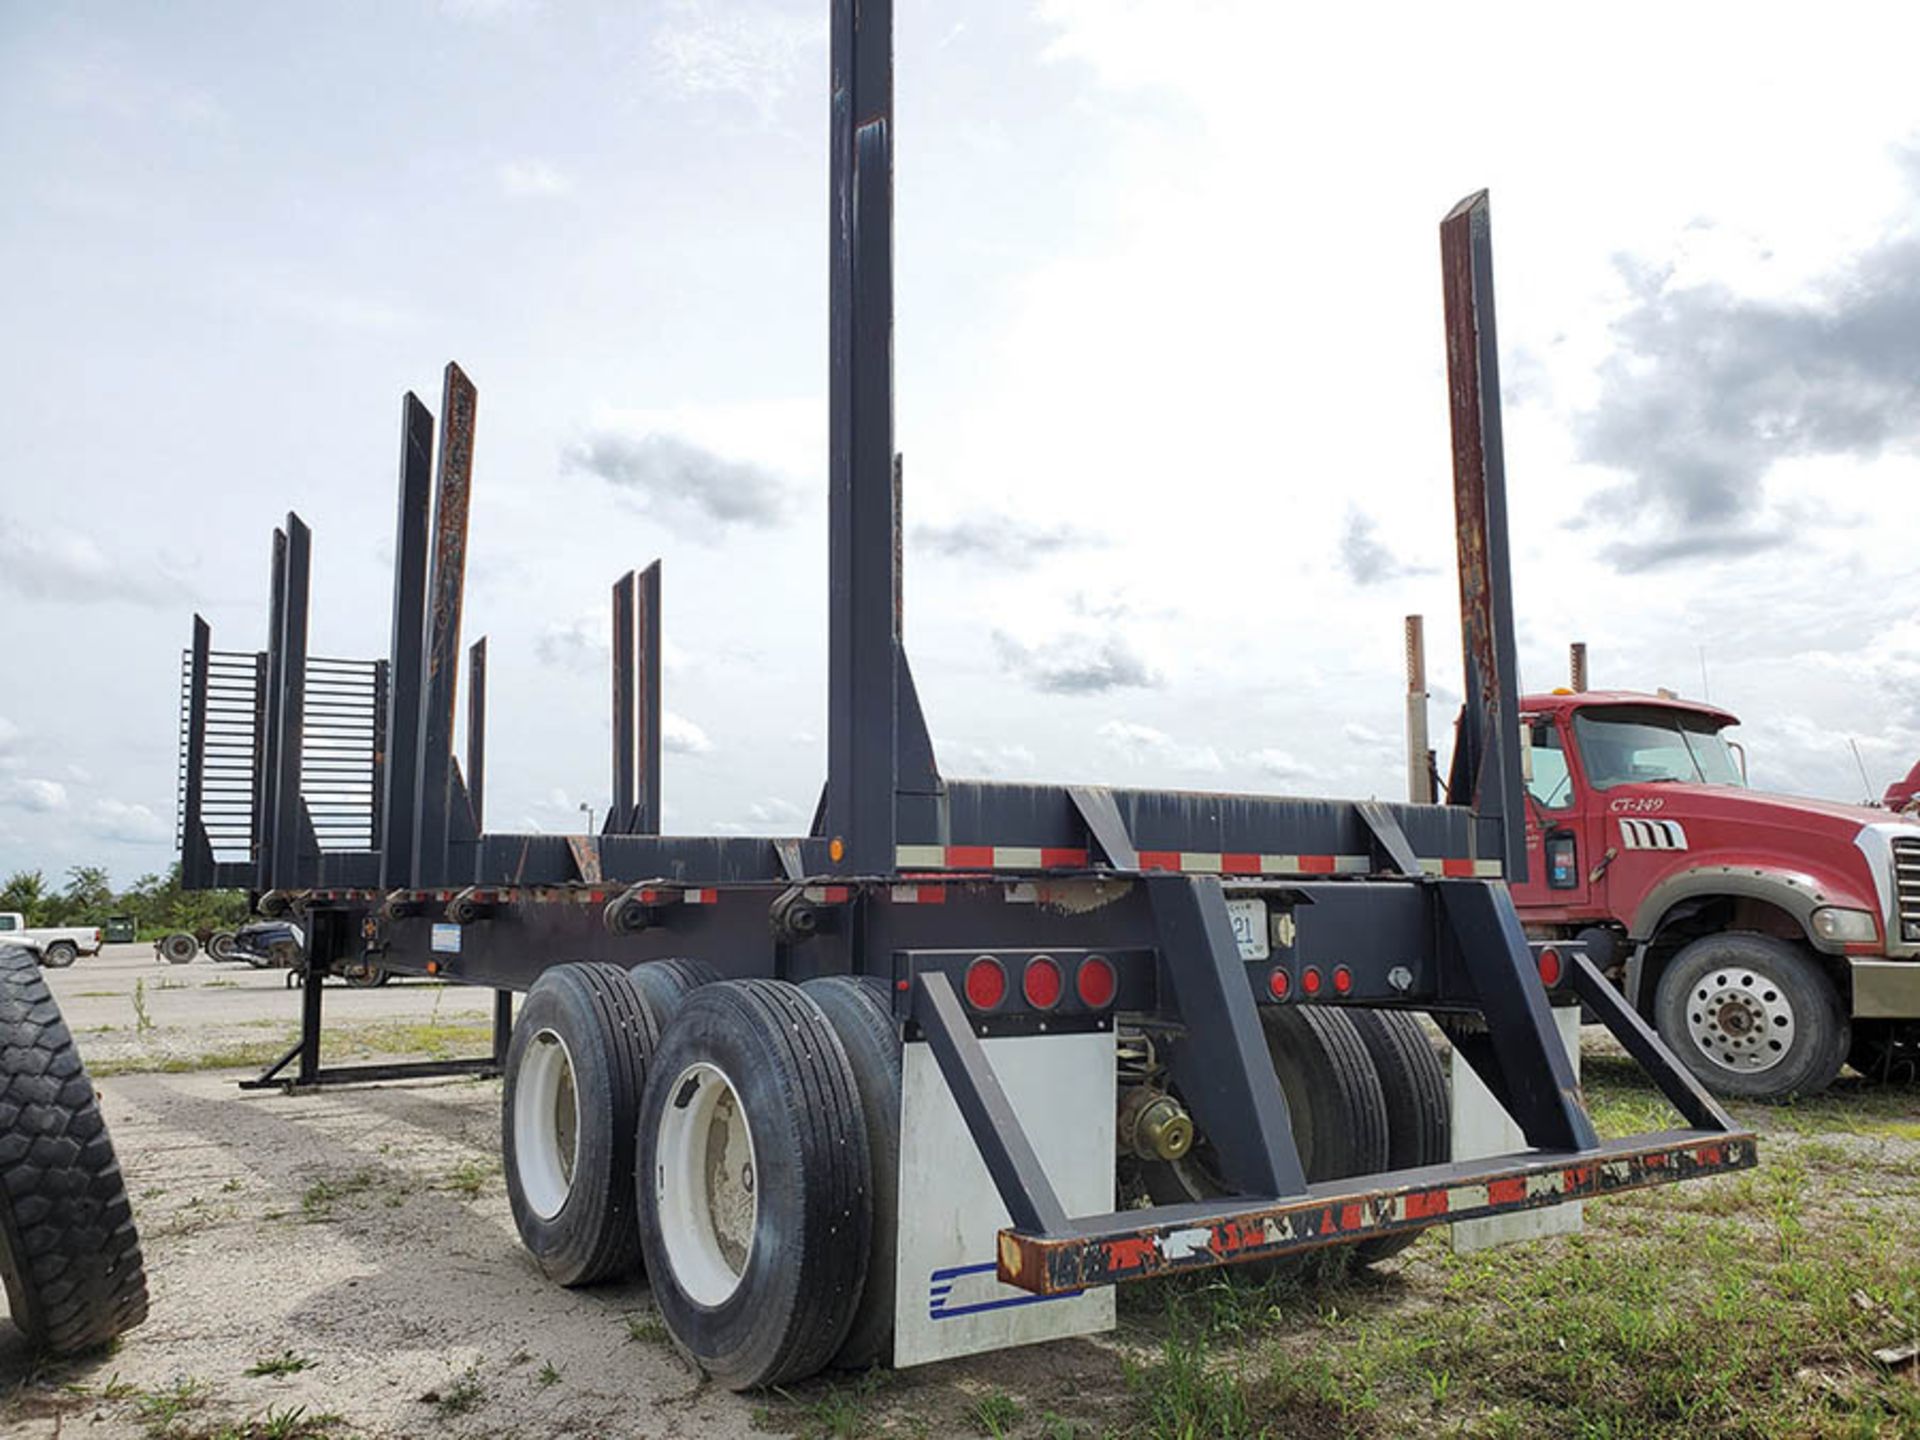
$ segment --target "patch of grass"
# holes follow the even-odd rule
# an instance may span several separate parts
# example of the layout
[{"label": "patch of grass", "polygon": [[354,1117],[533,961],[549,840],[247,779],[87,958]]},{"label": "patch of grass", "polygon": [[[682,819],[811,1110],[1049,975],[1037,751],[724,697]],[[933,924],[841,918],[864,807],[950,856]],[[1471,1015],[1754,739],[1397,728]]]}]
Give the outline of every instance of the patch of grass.
[{"label": "patch of grass", "polygon": [[470,1366],[442,1390],[428,1392],[421,1398],[444,1414],[455,1415],[468,1413],[477,1408],[487,1399],[487,1389],[480,1379],[476,1367]]},{"label": "patch of grass", "polygon": [[1018,1421],[1021,1412],[1018,1403],[1009,1395],[1002,1391],[994,1390],[975,1398],[968,1409],[968,1416],[978,1433],[998,1439],[1007,1435]]},{"label": "patch of grass", "polygon": [[443,1179],[436,1188],[452,1191],[469,1199],[478,1198],[484,1191],[488,1182],[496,1172],[497,1166],[475,1159],[469,1159],[455,1166]]},{"label": "patch of grass", "polygon": [[550,1362],[545,1362],[536,1376],[536,1384],[542,1387],[549,1387],[559,1382],[563,1373]]},{"label": "patch of grass", "polygon": [[648,1344],[667,1345],[671,1343],[669,1334],[663,1322],[655,1315],[629,1315],[624,1319],[629,1340]]},{"label": "patch of grass", "polygon": [[136,1033],[145,1034],[153,1029],[154,1024],[147,1009],[144,977],[136,978],[136,984],[132,997],[132,1003],[134,1011]]},{"label": "patch of grass", "polygon": [[305,1407],[296,1405],[277,1411],[271,1408],[259,1419],[240,1432],[235,1440],[329,1440],[346,1422],[341,1415],[334,1413],[308,1414]]},{"label": "patch of grass", "polygon": [[323,1177],[311,1183],[302,1194],[301,1209],[304,1218],[315,1223],[331,1219],[332,1208],[338,1201],[371,1190],[379,1179],[375,1171],[367,1167],[362,1167],[343,1177]]},{"label": "patch of grass", "polygon": [[243,1372],[247,1377],[283,1376],[298,1373],[309,1368],[315,1363],[311,1358],[300,1355],[290,1350],[284,1350],[279,1355],[265,1357],[256,1361]]},{"label": "patch of grass", "polygon": [[130,1395],[139,1416],[148,1423],[150,1429],[165,1430],[190,1413],[205,1407],[209,1397],[209,1388],[205,1382],[193,1377],[179,1377],[167,1389],[152,1391],[135,1390]]},{"label": "patch of grass", "polygon": [[214,979],[204,983],[200,988],[240,988],[238,982],[228,979]]}]

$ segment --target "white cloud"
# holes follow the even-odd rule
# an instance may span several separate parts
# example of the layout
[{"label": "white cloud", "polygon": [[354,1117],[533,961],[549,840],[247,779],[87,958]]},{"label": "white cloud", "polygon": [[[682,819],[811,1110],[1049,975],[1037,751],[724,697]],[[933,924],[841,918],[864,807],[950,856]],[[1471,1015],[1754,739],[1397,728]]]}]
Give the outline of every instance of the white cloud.
[{"label": "white cloud", "polygon": [[1104,722],[1096,733],[1113,750],[1135,767],[1153,767],[1182,771],[1216,773],[1225,769],[1220,756],[1212,746],[1182,744],[1166,733],[1150,725],[1117,719]]},{"label": "white cloud", "polygon": [[99,839],[129,844],[146,845],[169,842],[173,835],[172,827],[144,804],[123,802],[109,797],[93,800],[85,813],[83,825],[89,833]]},{"label": "white cloud", "polygon": [[69,799],[66,787],[58,781],[41,778],[23,778],[0,784],[0,804],[34,813],[50,813],[64,810],[68,807]]},{"label": "white cloud", "polygon": [[698,755],[710,753],[714,748],[713,742],[697,724],[667,709],[662,720],[662,741],[665,752],[684,755]]},{"label": "white cloud", "polygon": [[547,162],[536,160],[503,161],[496,169],[496,180],[503,194],[510,199],[519,200],[560,197],[572,193],[574,186],[572,178]]},{"label": "white cloud", "polygon": [[92,536],[76,532],[36,529],[0,515],[0,589],[9,589],[29,599],[78,604],[122,601],[146,605],[177,604],[192,600],[192,592],[183,580],[162,572],[141,546],[130,546],[129,553],[111,558]]},{"label": "white cloud", "polygon": [[707,5],[694,0],[671,0],[652,42],[657,70],[668,83],[689,96],[716,95],[743,99],[766,120],[795,87],[806,59],[822,46],[826,29],[824,6],[799,15],[766,5],[733,0],[724,6]]}]

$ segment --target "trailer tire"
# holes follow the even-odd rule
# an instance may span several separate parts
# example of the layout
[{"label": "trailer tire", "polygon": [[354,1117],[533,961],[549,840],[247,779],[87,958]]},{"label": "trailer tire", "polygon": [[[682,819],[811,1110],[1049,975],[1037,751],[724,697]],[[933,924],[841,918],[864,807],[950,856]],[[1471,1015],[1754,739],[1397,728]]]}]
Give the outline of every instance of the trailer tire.
[{"label": "trailer tire", "polygon": [[[1288,1106],[1295,1143],[1309,1183],[1384,1171],[1389,1151],[1386,1104],[1373,1060],[1347,1012],[1311,1006],[1262,1006],[1261,1017],[1268,1050]],[[1159,1205],[1205,1200],[1223,1193],[1226,1188],[1212,1167],[1212,1151],[1198,1143],[1183,1161],[1143,1164],[1140,1172],[1152,1199]],[[1301,1276],[1319,1263],[1316,1256],[1299,1254],[1252,1262],[1242,1268],[1262,1275]],[[1352,1252],[1343,1245],[1337,1248],[1350,1258]]]},{"label": "trailer tire", "polygon": [[1750,932],[1720,932],[1694,940],[1673,957],[1661,975],[1655,996],[1655,1026],[1663,1040],[1707,1088],[1722,1096],[1774,1102],[1821,1093],[1837,1077],[1850,1048],[1850,1025],[1839,993],[1804,947],[1774,936]]},{"label": "trailer tire", "polygon": [[846,1049],[858,1090],[869,1141],[872,1224],[865,1288],[847,1337],[829,1364],[838,1369],[862,1369],[890,1358],[894,1333],[902,1067],[900,1031],[889,1006],[885,982],[869,977],[833,976],[807,981],[801,988],[820,1006]]},{"label": "trailer tire", "polygon": [[[1395,1171],[1444,1163],[1451,1157],[1450,1114],[1445,1071],[1431,1041],[1413,1016],[1405,1012],[1358,1009],[1345,1012],[1368,1050],[1379,1075],[1388,1140],[1387,1169]],[[1425,1232],[1417,1230],[1361,1241],[1353,1252],[1358,1263],[1373,1264],[1406,1250]]]},{"label": "trailer tire", "polygon": [[148,1303],[142,1256],[126,1190],[93,1088],[69,1032],[31,953],[15,946],[0,946],[0,1272],[13,1320],[35,1348],[64,1356],[97,1347],[144,1320]]},{"label": "trailer tire", "polygon": [[78,955],[78,947],[72,941],[58,940],[46,946],[40,964],[48,968],[65,968],[73,964]]},{"label": "trailer tire", "polygon": [[687,958],[672,958],[645,962],[635,966],[628,972],[634,984],[648,1000],[662,1029],[670,1022],[688,995],[702,986],[716,982],[721,978],[717,970],[705,961]]},{"label": "trailer tire", "polygon": [[235,937],[232,931],[218,931],[209,937],[205,949],[211,959],[220,962],[232,961],[235,957]]},{"label": "trailer tire", "polygon": [[816,1373],[837,1355],[851,1329],[866,1284],[873,1217],[867,1132],[853,1063],[819,1004],[796,985],[752,978],[704,986],[688,998],[663,1036],[641,1109],[639,1189],[644,1253],[656,1303],[673,1342],[703,1371],[735,1391],[776,1385]]},{"label": "trailer tire", "polygon": [[502,1146],[509,1203],[521,1239],[543,1273],[564,1286],[580,1286],[632,1272],[639,1257],[638,1219],[633,1192],[635,1126],[650,1060],[660,1031],[648,1002],[619,966],[603,963],[567,963],[547,969],[532,987],[516,1018],[506,1064],[502,1112]]},{"label": "trailer tire", "polygon": [[192,962],[199,950],[198,941],[190,934],[183,932],[174,932],[164,937],[158,945],[159,956],[168,963],[178,965]]}]

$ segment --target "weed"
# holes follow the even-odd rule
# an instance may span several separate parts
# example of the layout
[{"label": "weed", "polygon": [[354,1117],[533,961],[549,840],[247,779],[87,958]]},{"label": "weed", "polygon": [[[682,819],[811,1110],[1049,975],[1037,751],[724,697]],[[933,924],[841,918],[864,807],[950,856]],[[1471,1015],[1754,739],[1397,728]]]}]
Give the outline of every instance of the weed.
[{"label": "weed", "polygon": [[[277,1411],[270,1407],[262,1417],[237,1433],[236,1440],[326,1440],[345,1423],[344,1417],[334,1413],[309,1415],[304,1406],[296,1405]],[[225,1440],[224,1433],[216,1440]]]},{"label": "weed", "polygon": [[311,1359],[289,1350],[284,1350],[279,1355],[260,1358],[243,1372],[249,1377],[265,1377],[295,1374],[310,1368],[315,1362]]},{"label": "weed", "polygon": [[136,978],[136,984],[132,999],[135,1018],[136,1033],[144,1035],[155,1027],[147,1008],[144,977]]},{"label": "weed", "polygon": [[665,1345],[670,1343],[670,1337],[663,1322],[656,1315],[629,1315],[625,1320],[629,1340],[645,1343]]},{"label": "weed", "polygon": [[493,1167],[479,1160],[469,1159],[456,1166],[447,1174],[439,1188],[450,1190],[469,1199],[478,1198],[483,1192],[487,1182],[493,1174]]},{"label": "weed", "polygon": [[207,1383],[191,1377],[180,1377],[167,1389],[156,1391],[135,1391],[131,1394],[137,1411],[153,1428],[162,1429],[171,1426],[185,1415],[204,1406],[207,1402],[209,1394]]},{"label": "weed", "polygon": [[544,1362],[536,1377],[536,1383],[543,1388],[556,1384],[561,1378],[561,1371],[550,1362]]},{"label": "weed", "polygon": [[318,1222],[330,1219],[333,1205],[338,1201],[349,1196],[362,1193],[372,1188],[377,1178],[373,1170],[363,1167],[340,1179],[323,1177],[310,1184],[302,1194],[301,1207],[303,1217],[309,1221]]},{"label": "weed", "polygon": [[475,1367],[470,1366],[442,1391],[429,1391],[423,1398],[426,1402],[434,1405],[444,1414],[465,1414],[475,1409],[485,1401],[487,1393]]},{"label": "weed", "polygon": [[976,1398],[969,1408],[969,1417],[980,1434],[998,1439],[1006,1435],[1019,1418],[1020,1408],[1016,1401],[1004,1392],[996,1390]]}]

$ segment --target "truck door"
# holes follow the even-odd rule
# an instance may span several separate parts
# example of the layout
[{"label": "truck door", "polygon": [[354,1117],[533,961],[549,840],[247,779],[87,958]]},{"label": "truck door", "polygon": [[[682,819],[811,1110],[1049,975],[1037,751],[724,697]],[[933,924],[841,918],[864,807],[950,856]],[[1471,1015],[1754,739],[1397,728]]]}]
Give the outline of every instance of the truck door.
[{"label": "truck door", "polygon": [[1583,832],[1579,790],[1562,725],[1555,715],[1521,717],[1530,735],[1531,765],[1526,786],[1528,881],[1511,886],[1514,901],[1526,920],[1529,911],[1542,918],[1563,918],[1550,912],[1587,910],[1590,898],[1588,851],[1591,841]]}]

